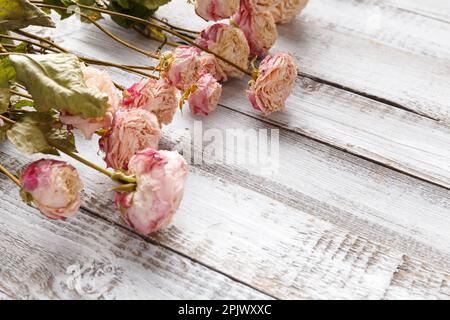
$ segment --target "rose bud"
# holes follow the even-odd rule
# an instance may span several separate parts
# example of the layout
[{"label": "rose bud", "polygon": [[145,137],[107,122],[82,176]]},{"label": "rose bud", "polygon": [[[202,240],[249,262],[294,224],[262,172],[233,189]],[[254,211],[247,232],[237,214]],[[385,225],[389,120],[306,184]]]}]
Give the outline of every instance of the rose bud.
[{"label": "rose bud", "polygon": [[274,18],[276,23],[283,24],[291,22],[308,4],[308,0],[276,0],[276,5],[270,10]]},{"label": "rose bud", "polygon": [[29,164],[24,170],[21,175],[20,181],[26,198],[33,202],[42,213],[49,218],[57,220],[61,219],[63,220],[76,214],[80,207],[81,202],[80,193],[83,188],[83,185],[75,168],[66,162],[42,159]]},{"label": "rose bud", "polygon": [[256,56],[265,56],[275,43],[278,36],[277,29],[274,18],[273,18],[271,13],[267,11],[260,11],[252,9],[251,5],[248,0],[242,0],[240,9],[238,14],[236,14],[233,18],[234,23],[243,31],[250,47],[251,55]]},{"label": "rose bud", "polygon": [[108,167],[118,170],[128,170],[128,164],[130,160],[136,152],[149,148],[157,149],[161,136],[161,132],[158,120],[156,116],[148,111],[143,109],[121,109],[114,115],[112,126],[106,134],[100,139],[99,144],[100,148],[105,154],[105,161]]},{"label": "rose bud", "polygon": [[193,114],[207,116],[211,112],[215,110],[218,104],[222,91],[222,87],[217,81],[211,74],[205,74],[199,79],[195,85],[195,89],[190,95],[188,99],[190,110]]},{"label": "rose bud", "polygon": [[207,74],[211,74],[216,80],[220,82],[224,82],[228,80],[227,75],[222,68],[220,64],[218,59],[212,54],[206,53],[207,52],[202,52],[200,56],[200,61],[201,67],[200,74],[202,75]]},{"label": "rose bud", "polygon": [[112,118],[113,115],[120,105],[121,95],[119,91],[114,84],[108,73],[95,68],[82,65],[82,69],[86,85],[90,88],[94,88],[108,95],[108,109],[103,117],[84,119],[79,116],[74,116],[63,110],[61,111],[60,118],[61,122],[74,127],[82,131],[86,139],[90,140],[95,132],[100,129],[110,127]]},{"label": "rose bud", "polygon": [[139,108],[144,109],[156,115],[160,124],[164,124],[166,125],[171,123],[178,107],[177,90],[174,86],[164,79],[156,80],[150,78],[134,85],[124,92],[123,106],[127,108]]},{"label": "rose bud", "polygon": [[116,204],[120,210],[126,223],[140,233],[147,235],[157,231],[169,225],[173,217],[181,202],[188,173],[188,168],[185,160],[178,152],[158,151],[151,149],[147,149],[137,153],[131,160],[129,164],[129,173],[136,176],[137,183],[136,190],[130,193],[116,192]]},{"label": "rose bud", "polygon": [[292,56],[285,53],[279,53],[273,57],[268,56],[261,62],[257,79],[251,85],[247,93],[249,99],[254,109],[259,110],[265,115],[268,115],[273,112],[278,111],[283,109],[286,101],[290,94],[294,86],[297,75],[297,67]]},{"label": "rose bud", "polygon": [[163,76],[178,89],[182,91],[189,89],[197,80],[199,78],[200,62],[199,57],[200,53],[200,49],[193,47],[185,46],[181,46],[176,48],[173,52],[166,52],[164,55]]},{"label": "rose bud", "polygon": [[[220,24],[215,24],[202,31],[197,41],[199,45],[221,56],[240,67],[243,69],[247,69],[248,65],[248,61],[250,53],[250,49],[244,34],[241,29],[228,25],[218,23]],[[219,63],[225,73],[230,77],[243,78],[244,74],[229,64],[219,59]]]},{"label": "rose bud", "polygon": [[195,4],[195,8],[197,15],[198,15],[207,21],[216,21],[229,18],[237,12],[239,8],[239,4],[240,0],[196,0]]}]

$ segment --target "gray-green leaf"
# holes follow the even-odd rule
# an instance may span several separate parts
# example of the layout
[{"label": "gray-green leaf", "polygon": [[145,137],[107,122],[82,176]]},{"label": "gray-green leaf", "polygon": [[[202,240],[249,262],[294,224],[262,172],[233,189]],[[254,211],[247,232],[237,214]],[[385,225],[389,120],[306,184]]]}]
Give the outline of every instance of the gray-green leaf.
[{"label": "gray-green leaf", "polygon": [[1,31],[21,29],[31,25],[35,25],[47,27],[55,27],[55,25],[51,18],[38,8],[26,0],[0,0],[0,29]]},{"label": "gray-green leaf", "polygon": [[7,132],[7,136],[10,141],[15,145],[18,150],[26,154],[40,153],[51,154],[58,154],[58,152],[51,146],[49,144],[46,137],[39,127],[33,123],[23,122],[18,122]]},{"label": "gray-green leaf", "polygon": [[16,71],[16,80],[27,88],[34,100],[34,107],[39,111],[47,111],[51,109],[63,109],[74,115],[78,115],[85,118],[101,117],[106,113],[108,96],[93,88],[88,88],[85,83],[80,62],[76,56],[72,54],[57,54],[35,55],[30,55],[14,55],[10,56],[10,60]]}]

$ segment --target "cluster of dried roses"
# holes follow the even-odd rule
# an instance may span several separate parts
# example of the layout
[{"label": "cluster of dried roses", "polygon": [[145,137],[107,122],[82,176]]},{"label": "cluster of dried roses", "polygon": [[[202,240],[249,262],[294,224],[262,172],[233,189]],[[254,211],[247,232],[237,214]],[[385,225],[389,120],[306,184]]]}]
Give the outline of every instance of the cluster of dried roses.
[{"label": "cluster of dried roses", "polygon": [[[101,129],[103,133],[99,143],[107,166],[123,174],[114,181],[120,181],[121,185],[116,191],[116,203],[126,222],[140,233],[149,234],[167,226],[180,205],[188,172],[187,164],[181,155],[176,152],[158,150],[162,126],[170,124],[178,108],[186,99],[193,114],[205,116],[216,109],[222,90],[221,83],[232,77],[243,78],[245,73],[253,75],[247,94],[253,107],[266,115],[284,108],[286,101],[292,90],[297,73],[297,68],[290,54],[279,53],[274,56],[266,56],[277,38],[276,23],[288,22],[305,7],[307,0],[197,0],[195,6],[197,14],[208,21],[230,18],[231,24],[216,23],[201,32],[196,40],[197,46],[182,46],[161,55],[160,64],[156,69],[162,76],[158,79],[146,79],[121,92],[113,82],[107,73],[90,66],[81,65],[86,87],[99,91],[108,97],[108,109],[103,117],[87,118],[73,114],[63,109],[59,110],[61,122],[71,128],[78,128],[88,140]],[[20,184],[27,199],[35,204],[43,214],[53,219],[64,219],[73,215],[78,211],[81,201],[80,193],[83,186],[76,169],[65,162],[53,160],[40,160],[27,166],[20,177]],[[251,72],[247,71],[250,59],[255,56],[264,57],[258,69]],[[178,98],[180,90],[182,95],[181,102]]]}]

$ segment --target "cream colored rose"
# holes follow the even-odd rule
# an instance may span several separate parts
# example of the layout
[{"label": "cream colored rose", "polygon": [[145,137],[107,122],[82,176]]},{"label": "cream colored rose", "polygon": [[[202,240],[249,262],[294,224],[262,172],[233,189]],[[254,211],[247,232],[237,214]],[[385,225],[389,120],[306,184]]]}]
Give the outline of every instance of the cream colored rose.
[{"label": "cream colored rose", "polygon": [[127,108],[142,108],[155,114],[161,124],[167,125],[171,123],[178,107],[177,89],[165,79],[147,79],[133,85],[133,86],[125,91],[123,102],[123,106]]},{"label": "cream colored rose", "polygon": [[130,159],[138,152],[144,149],[149,148],[157,149],[161,135],[161,131],[157,117],[148,111],[143,109],[122,109],[115,113],[111,129],[99,140],[100,149],[106,154],[104,159],[108,166],[117,170],[127,170]]},{"label": "cream colored rose", "polygon": [[276,24],[272,14],[268,11],[264,11],[254,10],[248,0],[243,0],[241,3],[241,7],[239,13],[234,16],[233,20],[236,24],[244,33],[250,47],[252,56],[265,56],[275,43],[278,36]]},{"label": "cream colored rose", "polygon": [[283,24],[291,22],[308,4],[308,0],[276,0],[277,4],[272,8],[271,12],[274,18],[276,23]]},{"label": "cream colored rose", "polygon": [[195,5],[195,9],[197,14],[205,20],[208,21],[217,21],[223,19],[229,18],[233,15],[239,10],[240,0],[196,0]]},{"label": "cream colored rose", "polygon": [[250,88],[247,92],[248,97],[254,109],[259,110],[265,115],[284,109],[285,103],[291,92],[294,86],[297,75],[297,67],[292,56],[285,53],[279,53],[273,57],[268,56],[260,63],[259,74],[255,82],[251,84]]},{"label": "cream colored rose", "polygon": [[[248,61],[250,54],[250,49],[243,31],[236,27],[224,24],[215,24],[201,32],[200,36],[197,40],[197,43],[201,46],[221,56],[244,69],[248,69]],[[244,74],[229,64],[219,59],[219,64],[227,75],[231,77],[243,78]]]}]

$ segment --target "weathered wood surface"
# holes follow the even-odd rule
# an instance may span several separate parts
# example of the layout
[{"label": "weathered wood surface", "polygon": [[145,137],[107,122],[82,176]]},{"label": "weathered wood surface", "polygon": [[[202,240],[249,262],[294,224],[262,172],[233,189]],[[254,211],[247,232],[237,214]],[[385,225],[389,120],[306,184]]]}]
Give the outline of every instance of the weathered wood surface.
[{"label": "weathered wood surface", "polygon": [[[65,223],[53,238],[57,223],[47,222],[19,203],[10,185],[6,190],[17,219],[29,229],[28,245],[15,245],[14,260],[33,263],[35,256],[26,249],[44,236],[49,248],[43,260],[52,259],[60,276],[72,256],[91,257],[91,245],[78,246],[75,252],[65,253],[67,248],[53,249],[54,242],[79,237],[82,243],[89,243],[108,227],[107,238],[118,246],[126,239],[150,248],[141,252],[148,260],[161,250],[174,261],[175,268],[168,271],[165,262],[144,273],[143,261],[128,260],[127,248],[123,249],[124,261],[145,278],[161,273],[167,276],[150,283],[149,288],[132,286],[135,278],[122,275],[123,279],[107,297],[122,297],[131,290],[131,297],[186,297],[170,283],[184,276],[189,284],[200,269],[204,279],[218,272],[217,279],[208,278],[215,290],[205,288],[204,297],[261,297],[259,291],[275,298],[427,298],[450,299],[450,261],[450,208],[448,151],[449,129],[443,124],[430,118],[441,118],[436,112],[449,104],[448,78],[449,26],[445,22],[446,2],[435,0],[435,7],[418,0],[414,6],[403,0],[380,1],[312,1],[310,6],[293,25],[281,27],[278,47],[293,51],[299,59],[302,72],[317,81],[300,76],[294,95],[289,101],[287,110],[266,119],[251,110],[242,95],[243,84],[236,82],[227,84],[220,109],[203,122],[203,128],[280,128],[280,170],[272,176],[262,176],[243,167],[221,165],[196,165],[192,167],[185,199],[172,227],[150,238],[139,238],[124,229],[109,195],[98,197],[99,192],[110,187],[108,180],[84,168],[82,173],[86,186],[83,212],[72,227]],[[72,21],[66,21],[58,29],[54,37],[68,48],[87,53],[95,51],[99,58],[132,64],[150,62],[108,40],[91,26],[84,26],[82,31],[76,29]],[[163,148],[178,148],[194,118],[186,112],[177,116],[175,123],[165,129]],[[49,290],[42,279],[33,285],[29,280],[29,291],[40,293],[30,297],[74,297],[62,289]],[[3,217],[2,227],[11,243],[22,243],[19,222]],[[114,264],[117,255],[112,248],[99,241],[94,259]],[[111,26],[113,31],[145,48],[155,46],[138,35]],[[382,20],[383,32],[366,29],[365,19],[377,9]],[[15,278],[2,277],[3,295],[14,299]],[[101,163],[94,143],[82,143],[80,150],[94,161]],[[184,2],[177,0],[159,13],[173,16],[183,10]],[[117,81],[127,85],[137,78],[112,71]],[[90,237],[74,229],[84,221],[91,228]],[[191,268],[186,275],[177,272],[177,264],[189,263]],[[7,161],[5,154],[16,155],[14,150],[4,145],[0,159]],[[51,227],[39,229],[45,236],[31,229],[37,224]],[[8,166],[19,169],[22,162],[7,162]],[[33,278],[25,267],[20,277]],[[19,291],[18,297],[26,297],[27,290]],[[424,99],[424,90],[433,91]],[[190,22],[203,23],[194,17]],[[164,283],[169,289],[160,289]]]}]

